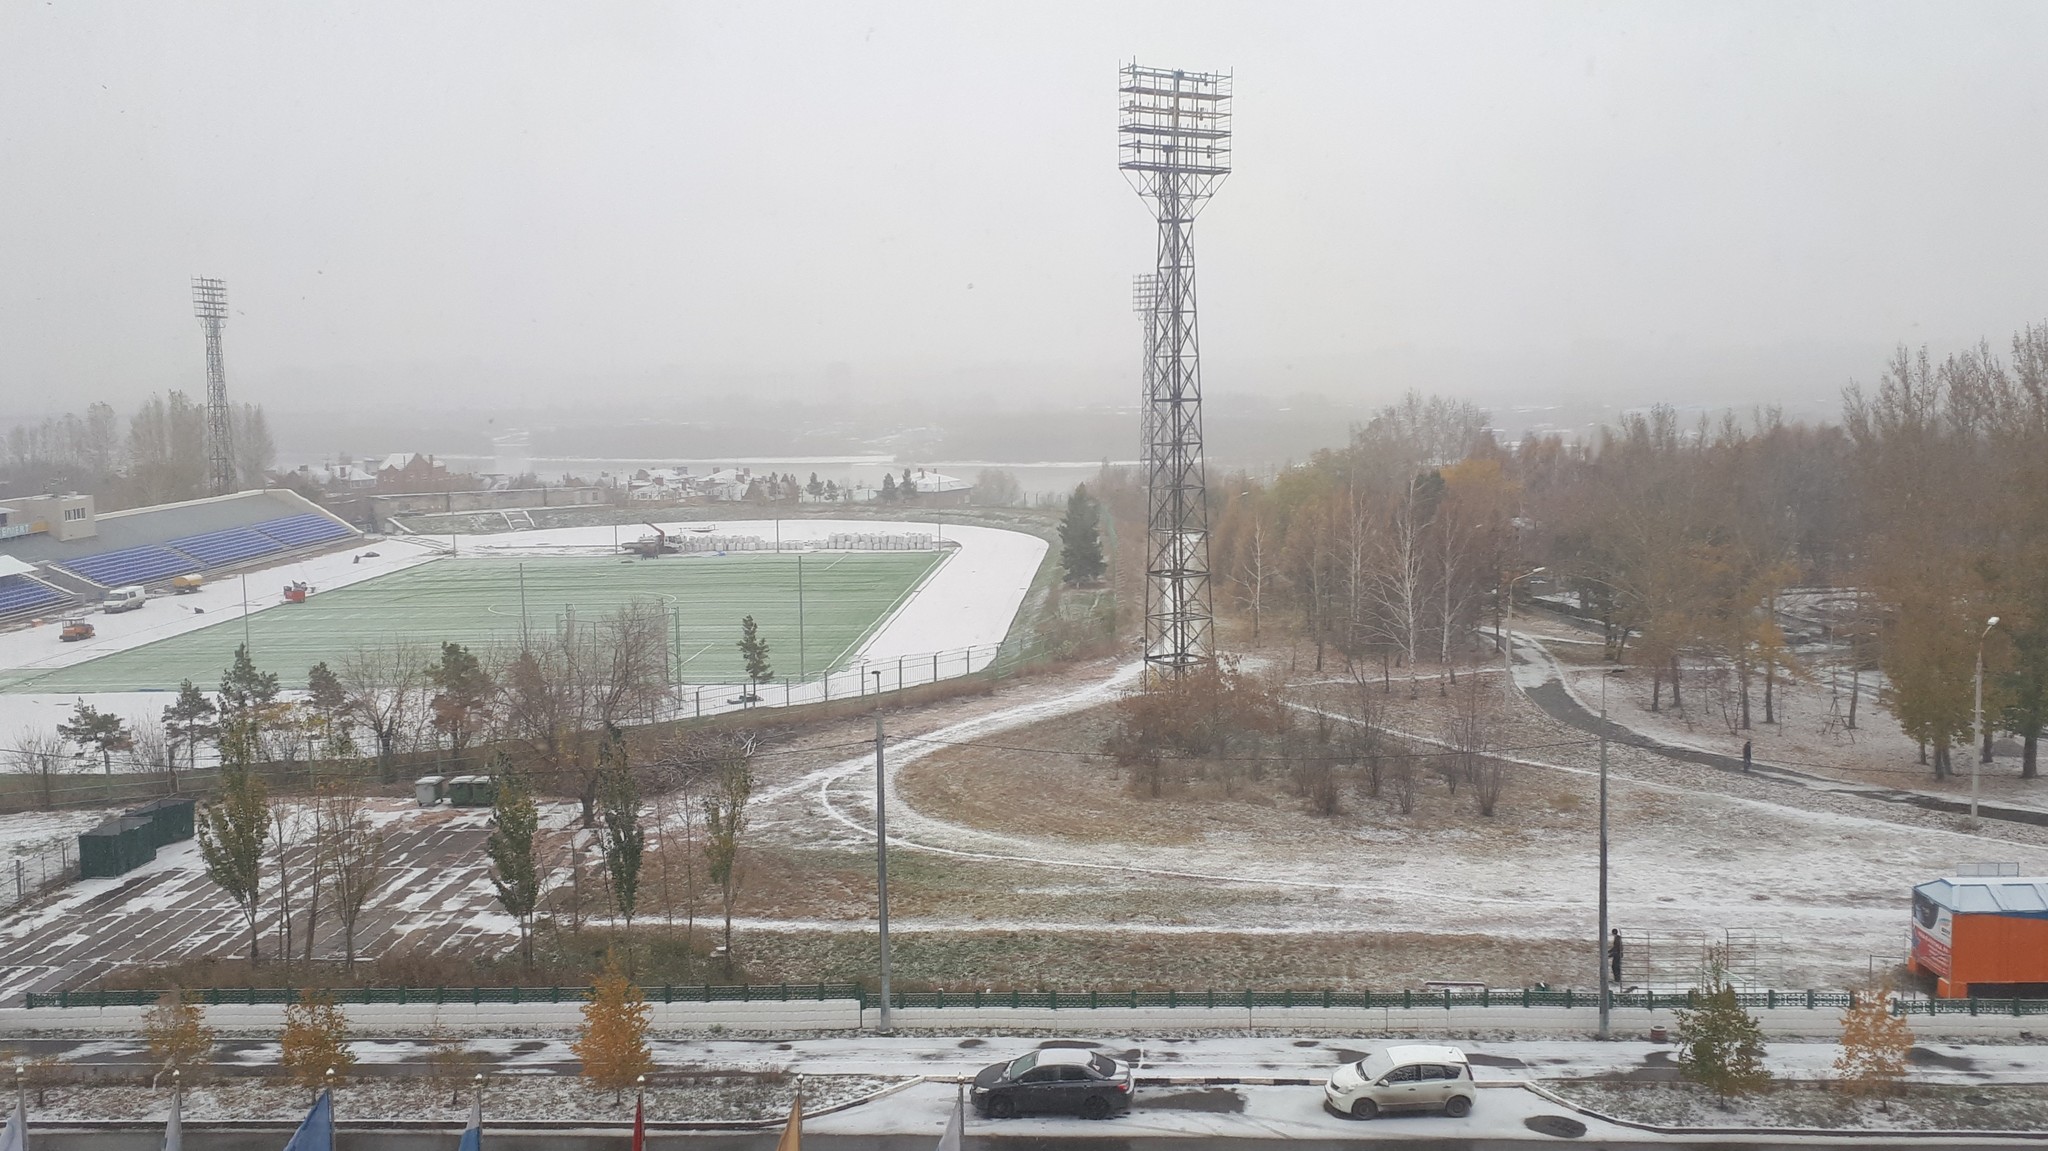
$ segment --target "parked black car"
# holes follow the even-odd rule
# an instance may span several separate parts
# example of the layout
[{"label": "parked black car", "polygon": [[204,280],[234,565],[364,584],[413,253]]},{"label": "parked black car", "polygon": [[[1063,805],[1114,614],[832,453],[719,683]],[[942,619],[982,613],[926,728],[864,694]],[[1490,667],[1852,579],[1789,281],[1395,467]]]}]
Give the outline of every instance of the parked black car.
[{"label": "parked black car", "polygon": [[986,1067],[976,1075],[969,1099],[979,1114],[993,1119],[1040,1113],[1072,1113],[1094,1120],[1129,1111],[1132,1092],[1132,1073],[1129,1065],[1099,1053],[1077,1048],[1047,1048],[1025,1054],[1015,1060]]}]

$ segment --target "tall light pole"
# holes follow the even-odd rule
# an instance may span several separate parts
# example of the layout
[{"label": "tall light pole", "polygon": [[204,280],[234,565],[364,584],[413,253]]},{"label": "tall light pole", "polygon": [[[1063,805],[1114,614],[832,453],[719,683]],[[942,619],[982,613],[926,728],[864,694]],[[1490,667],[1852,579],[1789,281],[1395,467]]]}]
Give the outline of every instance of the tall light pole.
[{"label": "tall light pole", "polygon": [[891,979],[888,932],[886,797],[881,671],[872,672],[877,684],[875,722],[876,804],[880,992],[881,999],[878,1033],[889,1034],[892,1030],[890,1021]]},{"label": "tall light pole", "polygon": [[1976,655],[1974,698],[1974,712],[1975,718],[1973,743],[1979,746],[1972,748],[1972,766],[1970,808],[1970,816],[1973,821],[1978,817],[1978,803],[1980,764],[1983,757],[1977,750],[1984,744],[1986,735],[1982,695],[1984,664],[1983,648],[1989,632],[1999,623],[1999,617],[1991,616],[1980,634]]},{"label": "tall light pole", "polygon": [[1542,565],[1506,581],[1502,588],[1503,610],[1503,657],[1506,687],[1505,696],[1512,702],[1515,692],[1512,668],[1512,586],[1521,580],[1544,572],[1548,569]]},{"label": "tall light pole", "polygon": [[1611,998],[1609,957],[1607,952],[1609,933],[1609,881],[1608,757],[1607,685],[1610,678],[1622,673],[1619,668],[1606,671],[1602,678],[1599,743],[1599,833],[1598,922],[1596,942],[1599,976],[1598,1019],[1597,1036],[1603,1040],[1609,1037]]}]

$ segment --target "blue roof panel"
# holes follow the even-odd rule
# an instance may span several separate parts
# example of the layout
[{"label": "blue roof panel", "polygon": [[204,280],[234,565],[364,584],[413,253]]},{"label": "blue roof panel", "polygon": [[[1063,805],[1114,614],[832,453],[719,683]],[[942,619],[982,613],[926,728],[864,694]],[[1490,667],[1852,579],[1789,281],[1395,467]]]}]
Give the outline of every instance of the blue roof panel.
[{"label": "blue roof panel", "polygon": [[2048,916],[2048,878],[1999,876],[1995,877],[1963,877],[1939,879],[1916,887],[1914,892],[1927,898],[1939,906],[1958,913],[2023,915],[2033,917]]}]

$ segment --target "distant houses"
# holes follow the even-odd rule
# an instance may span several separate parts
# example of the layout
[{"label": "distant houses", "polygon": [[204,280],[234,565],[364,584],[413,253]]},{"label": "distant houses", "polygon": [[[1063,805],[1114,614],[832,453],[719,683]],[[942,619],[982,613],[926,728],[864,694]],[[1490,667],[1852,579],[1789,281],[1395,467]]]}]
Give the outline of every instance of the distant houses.
[{"label": "distant houses", "polygon": [[[628,474],[601,473],[589,481],[563,475],[557,486],[587,486],[612,492],[612,501],[648,505],[700,503],[831,504],[901,503],[925,506],[961,506],[969,503],[973,483],[929,468],[908,468],[885,474],[879,487],[862,481],[848,484],[790,473],[758,472],[747,466],[718,467],[698,474],[685,465],[638,468]],[[331,495],[378,495],[492,491],[522,486],[516,477],[494,474],[453,473],[431,454],[403,452],[360,462],[349,457],[321,465],[303,465],[281,477],[303,491],[314,490]],[[533,486],[537,481],[528,476],[523,486]]]}]

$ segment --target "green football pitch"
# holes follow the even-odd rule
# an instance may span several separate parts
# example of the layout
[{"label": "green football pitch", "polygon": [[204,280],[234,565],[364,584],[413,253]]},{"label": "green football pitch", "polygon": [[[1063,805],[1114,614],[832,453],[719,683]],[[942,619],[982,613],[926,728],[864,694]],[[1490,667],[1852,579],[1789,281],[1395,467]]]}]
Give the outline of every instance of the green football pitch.
[{"label": "green football pitch", "polygon": [[[751,613],[769,647],[776,678],[799,674],[799,562],[801,566],[802,671],[814,676],[840,666],[939,563],[937,552],[852,552],[806,555],[749,554],[636,561],[571,557],[527,560],[446,558],[249,615],[248,638],[255,662],[290,687],[302,686],[307,668],[322,660],[332,665],[362,647],[407,642],[433,650],[446,640],[479,650],[517,650],[522,634],[522,606],[528,636],[550,635],[569,619],[588,624],[636,600],[658,602],[671,611],[671,634],[682,683],[738,683],[746,679],[737,645],[741,618]],[[234,615],[217,624],[62,669],[0,673],[0,690],[49,693],[175,689],[187,677],[207,689],[217,682],[244,638],[243,617]]]}]

